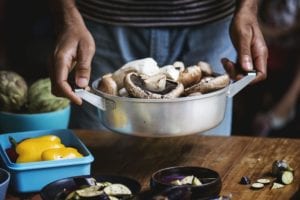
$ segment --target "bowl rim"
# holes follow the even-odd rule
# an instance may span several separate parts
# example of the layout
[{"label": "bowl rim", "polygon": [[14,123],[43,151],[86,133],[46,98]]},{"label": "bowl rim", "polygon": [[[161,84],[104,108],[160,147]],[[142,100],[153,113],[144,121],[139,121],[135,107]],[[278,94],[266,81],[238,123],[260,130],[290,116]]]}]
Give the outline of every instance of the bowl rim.
[{"label": "bowl rim", "polygon": [[[160,184],[164,186],[165,187],[193,187],[191,188],[203,187],[211,185],[221,181],[221,178],[218,172],[212,169],[204,167],[194,166],[170,166],[172,167],[168,167],[160,169],[154,172],[151,176],[151,182],[155,182],[156,184]],[[203,183],[200,185],[179,185],[179,186],[169,183],[169,184],[160,180],[157,176],[162,173],[170,171],[171,170],[202,170],[210,172],[208,173],[212,173],[217,177],[211,177],[215,179],[205,183]]]},{"label": "bowl rim", "polygon": [[62,113],[67,111],[71,109],[71,105],[69,103],[69,105],[61,109],[53,111],[48,112],[34,113],[16,113],[4,111],[0,111],[0,115],[13,116],[19,116],[26,117],[26,116],[30,117],[35,116],[39,116],[39,117],[53,114]]},{"label": "bowl rim", "polygon": [[0,168],[1,173],[5,174],[5,177],[3,178],[5,178],[3,182],[0,182],[0,187],[1,187],[6,184],[7,184],[8,181],[9,183],[10,179],[11,176],[9,171],[3,168]]},{"label": "bowl rim", "polygon": [[[125,185],[132,190],[133,187],[137,190],[135,191],[131,191],[133,192],[133,196],[134,195],[140,194],[138,193],[141,192],[142,187],[140,183],[140,182],[133,178],[128,176],[117,175],[111,174],[90,174],[92,175],[87,175],[73,176],[60,179],[54,181],[49,183],[42,188],[39,193],[43,200],[45,200],[47,199],[45,195],[46,191],[54,185],[58,183],[58,182],[71,181],[75,179],[73,178],[95,178],[96,180],[103,179],[120,179],[122,183],[122,181],[130,181],[133,186],[132,185]],[[116,183],[118,182],[112,181]]]},{"label": "bowl rim", "polygon": [[123,97],[117,96],[108,94],[101,91],[97,89],[97,86],[101,78],[97,78],[99,79],[94,80],[92,84],[92,91],[96,93],[96,95],[101,96],[99,97],[105,98],[111,100],[124,102],[128,102],[147,103],[174,103],[179,102],[192,101],[202,99],[210,98],[212,97],[226,94],[226,93],[229,89],[232,83],[231,82],[225,87],[205,94],[193,96],[189,96],[177,98],[165,99],[145,99],[141,98]]}]

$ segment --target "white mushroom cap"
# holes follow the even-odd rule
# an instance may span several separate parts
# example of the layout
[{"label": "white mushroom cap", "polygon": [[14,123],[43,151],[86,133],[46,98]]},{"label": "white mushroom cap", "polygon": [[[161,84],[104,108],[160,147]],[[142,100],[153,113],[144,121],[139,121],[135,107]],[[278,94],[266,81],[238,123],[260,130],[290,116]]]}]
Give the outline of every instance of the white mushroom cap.
[{"label": "white mushroom cap", "polygon": [[127,63],[124,65],[118,70],[114,72],[112,76],[113,78],[116,82],[118,86],[118,88],[120,88],[124,87],[123,84],[124,78],[128,72],[136,72],[140,74],[144,74],[150,76],[159,73],[159,68],[156,62],[153,58],[145,58],[143,59],[135,60]]},{"label": "white mushroom cap", "polygon": [[177,71],[178,70],[180,72],[182,72],[185,68],[185,66],[183,62],[179,61],[175,61],[173,64],[173,65]]},{"label": "white mushroom cap", "polygon": [[203,61],[199,61],[197,65],[199,66],[203,74],[203,76],[211,76],[213,73],[213,71],[209,63]]},{"label": "white mushroom cap", "polygon": [[169,79],[175,81],[177,81],[179,77],[179,72],[180,74],[179,70],[178,70],[172,65],[167,65],[160,68],[160,73],[164,73],[167,77]]}]

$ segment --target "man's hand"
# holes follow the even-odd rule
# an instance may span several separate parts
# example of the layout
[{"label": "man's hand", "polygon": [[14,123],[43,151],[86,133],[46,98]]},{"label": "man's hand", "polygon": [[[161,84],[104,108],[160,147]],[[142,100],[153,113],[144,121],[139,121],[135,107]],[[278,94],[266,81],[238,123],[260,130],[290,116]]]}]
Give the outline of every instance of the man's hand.
[{"label": "man's hand", "polygon": [[90,79],[91,63],[93,56],[95,52],[95,44],[93,39],[90,33],[85,26],[81,16],[78,11],[75,7],[67,10],[68,14],[63,15],[63,21],[60,27],[59,26],[57,41],[52,60],[52,65],[50,70],[50,74],[52,83],[52,91],[55,95],[69,98],[73,103],[80,105],[82,102],[81,98],[75,95],[72,88],[68,82],[68,78],[69,74],[72,70],[75,70],[75,83],[77,87],[83,88],[87,87]]},{"label": "man's hand", "polygon": [[256,70],[257,76],[254,82],[260,81],[265,79],[267,74],[266,66],[267,66],[268,51],[261,31],[257,19],[257,1],[253,0],[240,0],[237,10],[232,22],[231,27],[231,37],[234,45],[237,51],[238,55],[237,64],[225,58],[221,60],[226,70],[229,74],[231,78],[235,79],[239,79],[243,76],[241,72],[245,72],[253,70]]}]

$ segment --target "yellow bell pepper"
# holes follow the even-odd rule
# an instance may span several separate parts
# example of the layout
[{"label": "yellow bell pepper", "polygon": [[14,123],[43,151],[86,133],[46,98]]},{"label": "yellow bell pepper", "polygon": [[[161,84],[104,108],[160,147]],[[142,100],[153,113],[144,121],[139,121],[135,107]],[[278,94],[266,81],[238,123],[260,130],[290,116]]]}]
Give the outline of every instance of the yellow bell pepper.
[{"label": "yellow bell pepper", "polygon": [[61,148],[65,146],[61,143],[61,142],[60,138],[54,135],[44,135],[46,136],[41,136],[39,137],[26,139],[16,145],[16,152],[18,155],[18,159],[17,157],[16,163],[33,162],[37,161],[41,161],[41,156],[43,151],[48,150],[46,149]]},{"label": "yellow bell pepper", "polygon": [[63,147],[61,148],[48,149],[44,151],[43,151],[41,156],[42,160],[53,160],[68,159],[84,157],[77,151],[77,149],[70,147]]}]

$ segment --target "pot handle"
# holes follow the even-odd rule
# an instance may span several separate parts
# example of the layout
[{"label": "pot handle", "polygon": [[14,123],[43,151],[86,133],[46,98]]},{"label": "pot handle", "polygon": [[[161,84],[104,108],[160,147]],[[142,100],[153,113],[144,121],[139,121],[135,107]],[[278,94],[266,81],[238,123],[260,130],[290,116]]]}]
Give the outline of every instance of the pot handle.
[{"label": "pot handle", "polygon": [[110,109],[114,109],[115,107],[115,103],[113,101],[103,98],[100,96],[94,94],[86,90],[82,89],[75,89],[75,94],[80,97],[84,100],[96,107],[104,111]]},{"label": "pot handle", "polygon": [[255,79],[256,75],[256,71],[251,71],[249,72],[248,72],[246,76],[245,76],[241,79],[231,84],[230,83],[229,90],[227,92],[227,96],[230,97],[232,97],[245,87],[251,82]]}]

